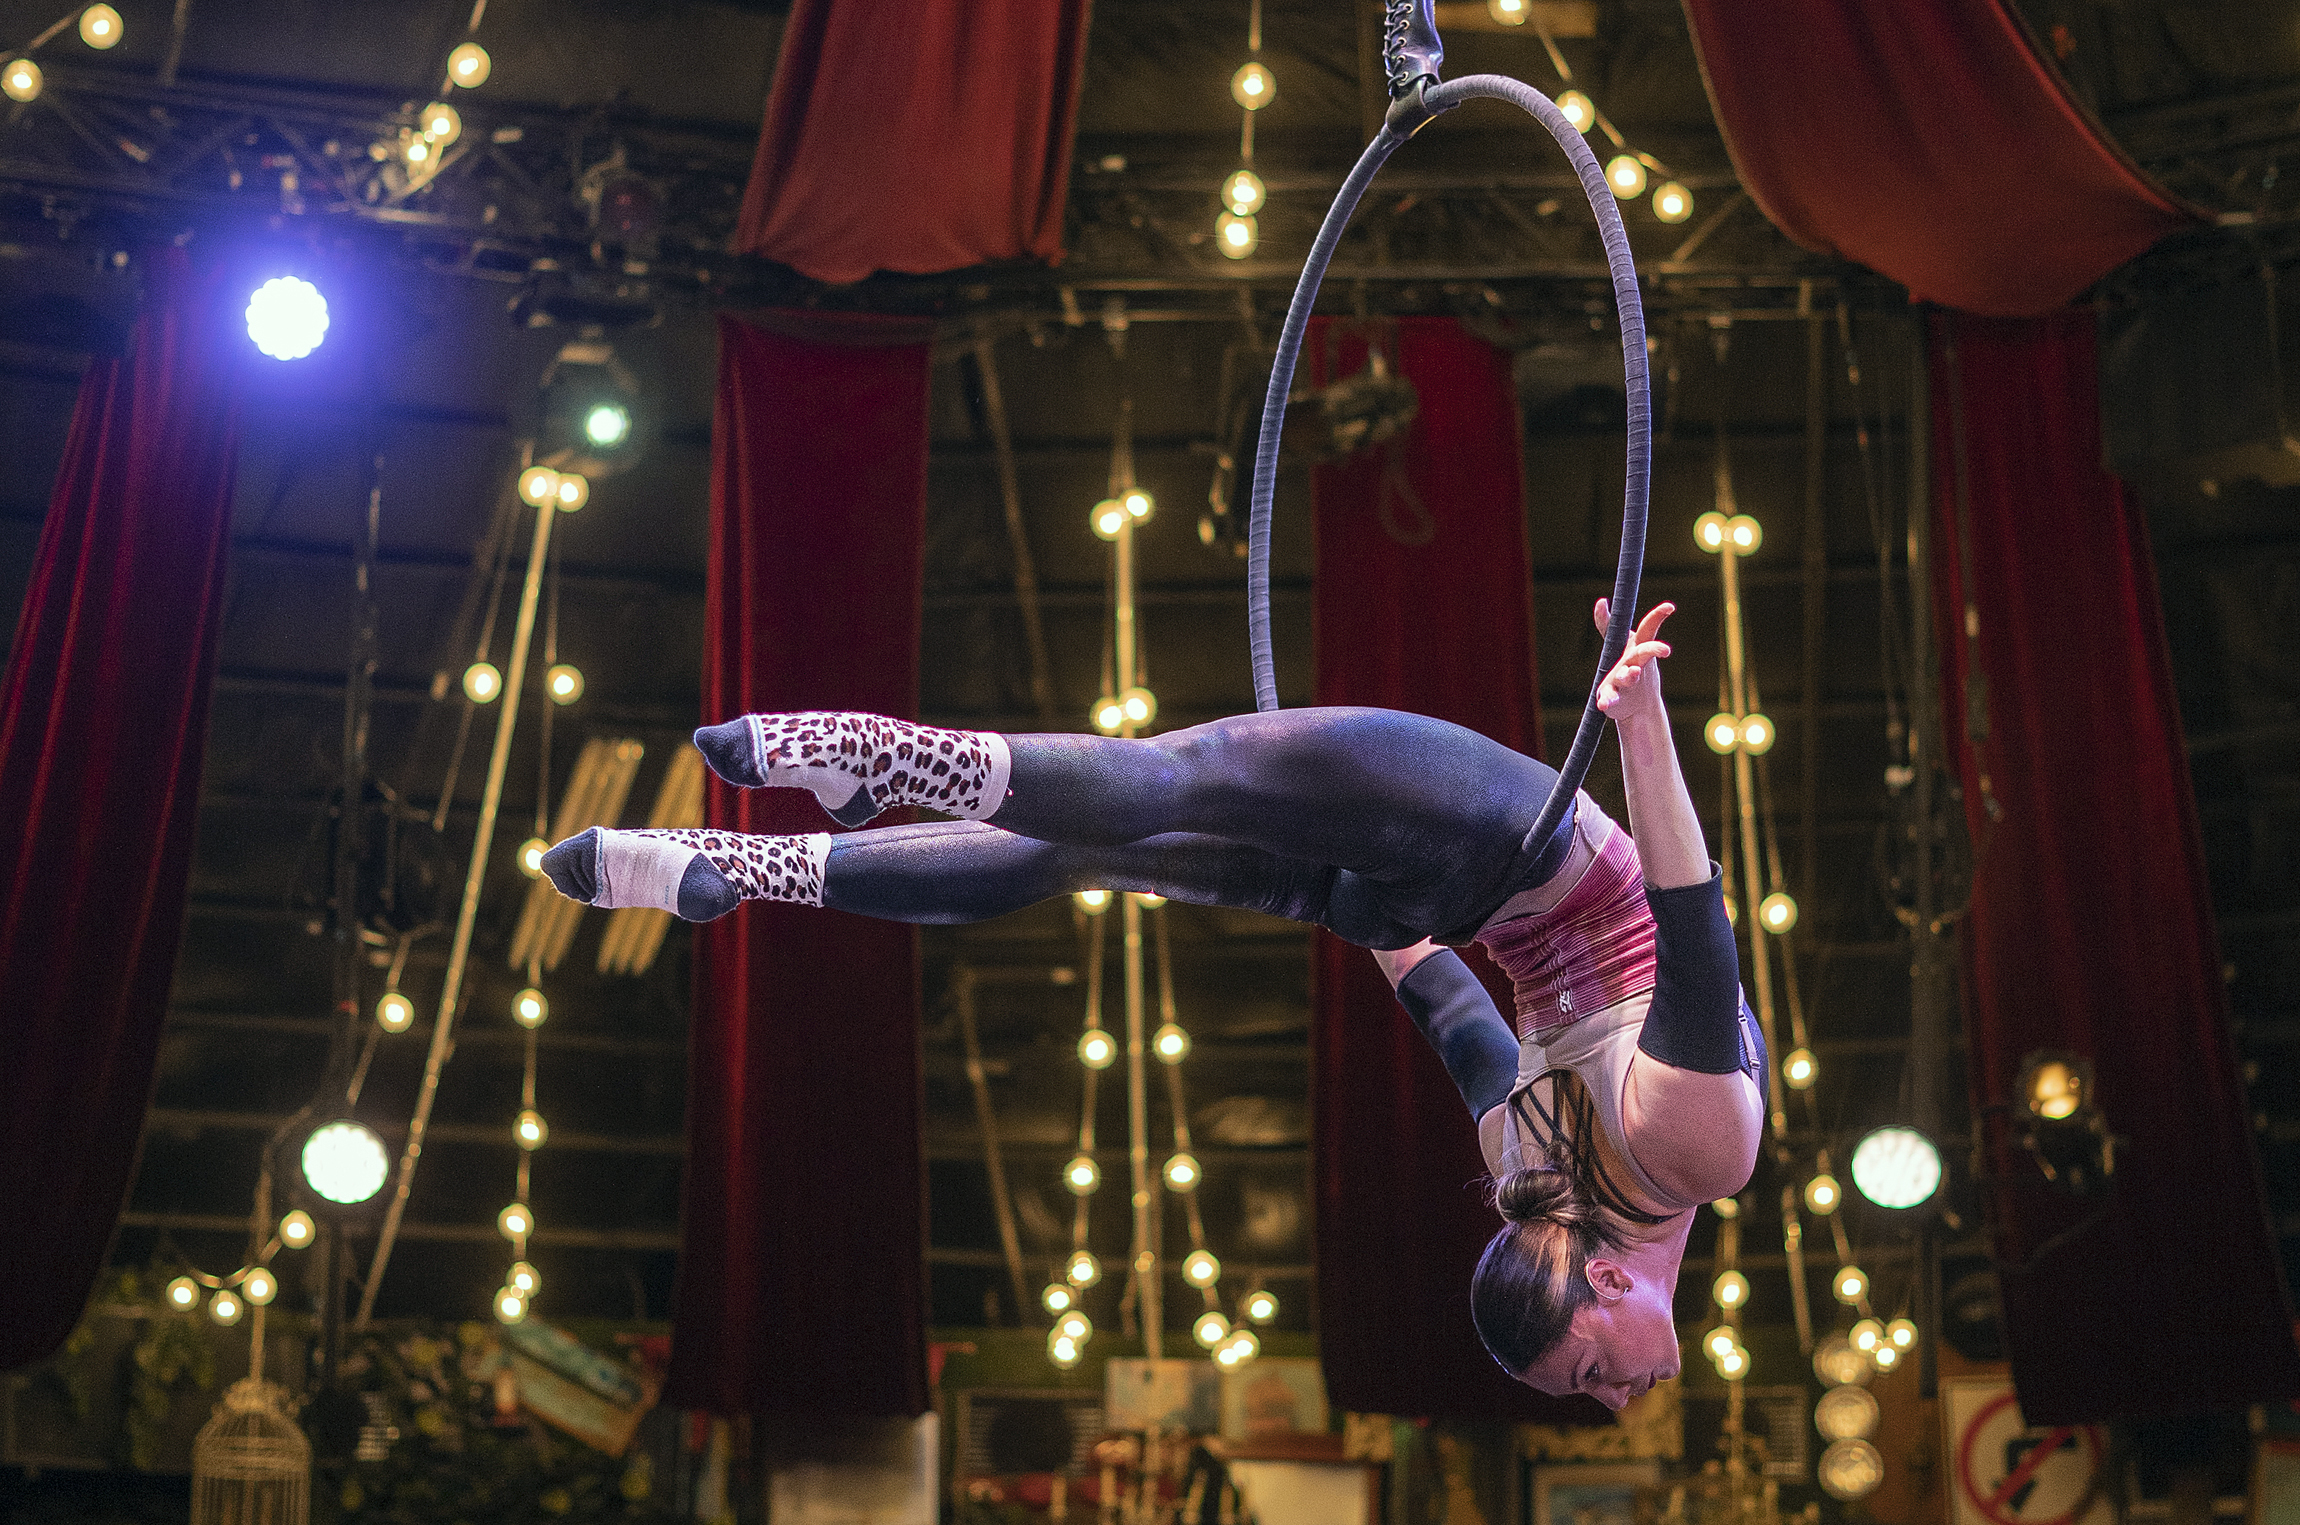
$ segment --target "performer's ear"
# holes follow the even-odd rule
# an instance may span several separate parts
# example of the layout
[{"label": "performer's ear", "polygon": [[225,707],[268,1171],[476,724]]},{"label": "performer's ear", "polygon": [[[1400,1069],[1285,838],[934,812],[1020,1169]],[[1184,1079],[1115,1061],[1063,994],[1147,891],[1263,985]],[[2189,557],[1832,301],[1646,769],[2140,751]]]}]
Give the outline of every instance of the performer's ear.
[{"label": "performer's ear", "polygon": [[1634,1278],[1626,1269],[1608,1259],[1592,1258],[1585,1264],[1585,1274],[1600,1301],[1607,1304],[1619,1302],[1634,1286]]}]

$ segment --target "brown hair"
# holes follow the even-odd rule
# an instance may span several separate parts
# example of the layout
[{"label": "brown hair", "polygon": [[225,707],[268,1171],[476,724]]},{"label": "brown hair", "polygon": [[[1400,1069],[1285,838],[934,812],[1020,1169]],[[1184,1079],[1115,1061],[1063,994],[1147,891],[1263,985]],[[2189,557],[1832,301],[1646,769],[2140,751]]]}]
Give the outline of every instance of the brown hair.
[{"label": "brown hair", "polygon": [[[1595,1135],[1596,1123],[1588,1093],[1575,1076],[1559,1075],[1554,1096],[1558,1104],[1554,1115],[1523,1090],[1510,1099],[1523,1127],[1551,1158],[1550,1167],[1510,1169],[1495,1182],[1491,1199],[1507,1221],[1488,1243],[1472,1279],[1472,1318],[1489,1353],[1513,1375],[1520,1375],[1562,1340],[1576,1313],[1597,1300],[1585,1266],[1602,1249],[1621,1249],[1618,1223],[1661,1221],[1629,1204],[1605,1175]],[[1545,1136],[1536,1133],[1524,1109],[1528,1101],[1550,1126]]]}]

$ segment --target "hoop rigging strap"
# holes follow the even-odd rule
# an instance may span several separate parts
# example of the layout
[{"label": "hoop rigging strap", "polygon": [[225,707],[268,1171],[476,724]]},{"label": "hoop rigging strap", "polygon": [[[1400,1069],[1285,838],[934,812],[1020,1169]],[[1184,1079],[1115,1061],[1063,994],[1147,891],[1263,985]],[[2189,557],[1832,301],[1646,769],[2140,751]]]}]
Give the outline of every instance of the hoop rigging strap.
[{"label": "hoop rigging strap", "polygon": [[1598,685],[1625,651],[1634,623],[1647,523],[1651,449],[1651,416],[1647,346],[1637,273],[1620,212],[1593,151],[1552,100],[1521,82],[1497,75],[1473,75],[1440,84],[1435,75],[1442,54],[1426,0],[1387,0],[1384,55],[1394,98],[1385,124],[1348,175],[1318,232],[1286,314],[1262,414],[1250,504],[1247,577],[1250,645],[1257,711],[1278,710],[1269,607],[1269,555],[1276,468],[1285,410],[1309,316],[1339,239],[1368,186],[1387,159],[1430,119],[1471,99],[1498,99],[1516,105],[1545,126],[1572,163],[1601,231],[1619,315],[1627,400],[1627,451],[1622,531],[1608,622],[1597,670],[1558,781],[1527,841],[1547,841],[1585,777],[1605,721],[1595,705]]}]

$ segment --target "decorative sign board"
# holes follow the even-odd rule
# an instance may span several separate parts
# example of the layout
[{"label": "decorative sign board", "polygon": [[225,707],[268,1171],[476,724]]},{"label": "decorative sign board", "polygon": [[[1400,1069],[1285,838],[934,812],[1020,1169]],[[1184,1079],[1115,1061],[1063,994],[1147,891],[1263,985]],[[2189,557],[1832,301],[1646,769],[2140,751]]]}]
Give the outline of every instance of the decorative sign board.
[{"label": "decorative sign board", "polygon": [[1994,1377],[1943,1382],[1941,1390],[1948,1457],[1952,1466],[1951,1525],[2114,1525],[2114,1506],[2101,1486],[2107,1462],[2107,1440],[2099,1426],[2029,1426],[2021,1414],[2009,1378]]}]

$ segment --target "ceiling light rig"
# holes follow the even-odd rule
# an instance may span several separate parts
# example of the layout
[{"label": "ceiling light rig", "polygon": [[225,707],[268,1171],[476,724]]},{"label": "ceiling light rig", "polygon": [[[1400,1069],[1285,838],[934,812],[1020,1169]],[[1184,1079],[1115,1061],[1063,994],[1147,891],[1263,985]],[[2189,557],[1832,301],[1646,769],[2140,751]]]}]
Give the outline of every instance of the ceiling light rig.
[{"label": "ceiling light rig", "polygon": [[45,84],[44,73],[29,55],[76,24],[78,35],[87,47],[102,52],[117,46],[125,34],[121,15],[111,4],[96,4],[67,13],[43,30],[0,65],[0,94],[22,104],[39,99]]},{"label": "ceiling light rig", "polygon": [[1661,182],[1653,187],[1652,208],[1658,221],[1675,224],[1689,219],[1695,206],[1692,192],[1665,163],[1652,154],[1632,148],[1617,127],[1576,84],[1574,73],[1531,0],[1489,0],[1489,11],[1498,22],[1512,26],[1532,23],[1564,88],[1556,97],[1556,104],[1574,127],[1585,133],[1595,126],[1616,151],[1604,166],[1607,184],[1619,201],[1635,201],[1644,195],[1655,175]]},{"label": "ceiling light rig", "polygon": [[1249,0],[1248,60],[1231,78],[1231,94],[1241,110],[1240,167],[1224,181],[1220,192],[1223,208],[1216,219],[1215,238],[1217,250],[1226,258],[1241,261],[1254,253],[1260,239],[1256,215],[1267,201],[1267,186],[1254,170],[1255,115],[1275,97],[1276,81],[1261,59],[1261,0]]}]

